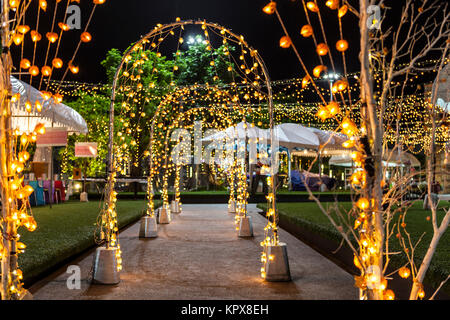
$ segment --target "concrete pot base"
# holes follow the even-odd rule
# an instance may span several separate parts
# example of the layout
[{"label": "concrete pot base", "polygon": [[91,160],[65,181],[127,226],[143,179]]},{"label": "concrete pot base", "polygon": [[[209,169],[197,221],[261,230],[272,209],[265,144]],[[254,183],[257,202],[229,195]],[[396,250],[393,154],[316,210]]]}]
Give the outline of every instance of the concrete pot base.
[{"label": "concrete pot base", "polygon": [[113,248],[99,247],[96,251],[94,258],[93,278],[92,281],[93,284],[109,284],[111,285],[118,284],[120,281],[119,271],[117,269],[117,259],[116,255],[118,248]]},{"label": "concrete pot base", "polygon": [[171,220],[171,213],[169,208],[167,207],[161,207],[159,210],[159,224],[169,224]]},{"label": "concrete pot base", "polygon": [[240,217],[239,233],[238,234],[239,237],[253,237],[252,217],[250,216]]},{"label": "concrete pot base", "polygon": [[274,282],[279,281],[291,281],[290,271],[288,258],[287,251],[287,247],[285,243],[280,243],[277,245],[269,245],[266,250],[267,260],[265,264],[265,269],[266,275],[265,280]]},{"label": "concrete pot base", "polygon": [[155,217],[151,217],[147,215],[141,219],[140,229],[139,234],[139,238],[155,238],[158,236],[157,233],[157,224],[156,219]]}]

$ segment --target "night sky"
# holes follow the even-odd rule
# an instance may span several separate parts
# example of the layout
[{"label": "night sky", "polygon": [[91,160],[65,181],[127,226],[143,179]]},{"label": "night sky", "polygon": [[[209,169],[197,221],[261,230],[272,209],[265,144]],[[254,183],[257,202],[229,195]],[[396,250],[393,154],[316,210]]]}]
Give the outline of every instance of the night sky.
[{"label": "night sky", "polygon": [[[138,0],[107,0],[105,4],[98,6],[89,30],[93,36],[93,41],[82,46],[77,59],[81,69],[77,76],[67,79],[86,82],[106,83],[105,73],[100,64],[109,49],[116,48],[122,51],[149,31],[158,23],[173,23],[178,16],[183,20],[198,19],[220,24],[236,33],[244,36],[249,45],[258,50],[267,65],[272,80],[278,80],[305,76],[292,50],[279,48],[278,42],[283,33],[280,25],[275,15],[268,15],[262,12],[262,8],[267,4],[269,0],[168,0],[160,1]],[[281,0],[276,2],[293,40],[308,66],[312,67],[318,62],[312,40],[302,38],[299,32],[302,25],[306,23],[304,12],[299,1]],[[344,19],[344,35],[350,44],[348,64],[351,72],[357,69],[357,49],[359,31],[356,18],[348,12]],[[335,51],[333,44],[339,39],[336,12],[329,9],[320,1],[321,10],[330,46]],[[82,25],[84,25],[90,12],[90,3],[83,2],[82,9],[83,18]]]}]

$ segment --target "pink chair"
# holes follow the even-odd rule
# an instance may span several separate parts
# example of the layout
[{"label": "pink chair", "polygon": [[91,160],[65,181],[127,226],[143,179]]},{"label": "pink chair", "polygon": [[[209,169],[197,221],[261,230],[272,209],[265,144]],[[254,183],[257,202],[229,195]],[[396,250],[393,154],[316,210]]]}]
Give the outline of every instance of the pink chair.
[{"label": "pink chair", "polygon": [[44,180],[43,183],[43,187],[44,197],[46,204],[54,203],[53,202],[53,197],[50,196],[51,185],[51,181],[47,180]]},{"label": "pink chair", "polygon": [[47,180],[46,179],[43,183],[44,193],[46,204],[54,203],[58,203],[61,202],[61,190],[56,188],[55,184],[53,188],[53,192],[52,196],[50,196],[51,190],[51,181]]}]

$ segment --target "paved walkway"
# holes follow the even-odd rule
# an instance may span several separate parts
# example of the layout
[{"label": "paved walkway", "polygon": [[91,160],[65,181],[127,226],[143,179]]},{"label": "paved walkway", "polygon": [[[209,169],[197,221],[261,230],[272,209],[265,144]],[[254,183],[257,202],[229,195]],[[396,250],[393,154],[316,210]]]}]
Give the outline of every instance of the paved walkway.
[{"label": "paved walkway", "polygon": [[357,299],[357,289],[353,287],[353,277],[288,233],[281,229],[280,240],[287,243],[292,281],[275,283],[263,281],[260,276],[260,245],[266,220],[258,214],[255,205],[249,205],[249,213],[252,217],[255,237],[250,239],[242,239],[237,236],[234,225],[234,215],[228,214],[226,205],[217,204],[213,205],[183,205],[183,213],[174,216],[173,221],[167,225],[159,225],[159,236],[155,239],[138,239],[139,222],[119,234],[123,255],[123,269],[121,273],[121,283],[113,286],[97,285],[90,285],[87,280],[92,266],[93,252],[71,263],[81,267],[82,284],[80,290],[69,290],[66,285],[66,280],[70,275],[66,273],[67,265],[29,289],[36,299],[100,299],[104,300],[149,299],[177,300],[192,299],[259,299],[263,300],[280,299]]}]

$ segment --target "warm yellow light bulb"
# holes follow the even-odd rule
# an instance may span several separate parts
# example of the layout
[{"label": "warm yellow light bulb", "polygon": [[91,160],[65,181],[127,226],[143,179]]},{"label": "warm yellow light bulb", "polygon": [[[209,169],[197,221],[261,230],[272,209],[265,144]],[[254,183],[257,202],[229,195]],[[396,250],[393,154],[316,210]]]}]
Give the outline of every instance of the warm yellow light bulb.
[{"label": "warm yellow light bulb", "polygon": [[310,37],[313,33],[313,29],[311,25],[304,25],[301,29],[301,31],[300,32],[303,37]]},{"label": "warm yellow light bulb", "polygon": [[280,47],[284,48],[288,48],[290,47],[292,43],[291,39],[287,36],[283,36],[283,38],[282,36],[279,42]]},{"label": "warm yellow light bulb", "polygon": [[370,204],[368,199],[366,198],[360,198],[357,202],[356,204],[359,209],[364,210],[368,209]]},{"label": "warm yellow light bulb", "polygon": [[342,39],[338,41],[337,41],[336,45],[336,49],[341,52],[343,52],[347,50],[348,48],[348,42],[346,40]]},{"label": "warm yellow light bulb", "polygon": [[55,43],[56,42],[58,38],[58,34],[54,32],[48,32],[46,35],[47,39],[52,43]]},{"label": "warm yellow light bulb", "polygon": [[17,31],[21,33],[22,34],[26,34],[30,29],[31,28],[27,25],[20,25],[18,26],[17,27]]},{"label": "warm yellow light bulb", "polygon": [[340,18],[342,17],[347,13],[348,7],[347,5],[343,5],[340,9],[339,7],[338,13],[338,17]]},{"label": "warm yellow light bulb", "polygon": [[384,295],[385,299],[386,300],[393,300],[395,299],[395,295],[393,291],[389,289],[387,290],[386,291]]},{"label": "warm yellow light bulb", "polygon": [[32,111],[32,106],[31,102],[27,100],[25,103],[25,108],[28,113],[31,113]]},{"label": "warm yellow light bulb", "polygon": [[341,145],[345,148],[351,148],[355,146],[355,141],[353,140],[348,140],[346,141]]},{"label": "warm yellow light bulb", "polygon": [[320,10],[319,9],[315,2],[311,1],[308,1],[306,5],[309,10],[316,13]]},{"label": "warm yellow light bulb", "polygon": [[321,43],[317,45],[316,51],[319,56],[323,56],[327,54],[329,50],[327,45],[325,43]]},{"label": "warm yellow light bulb", "polygon": [[270,15],[273,14],[276,10],[276,2],[272,1],[270,3],[269,1],[269,5],[268,3],[263,9],[263,13],[264,11],[265,13]]},{"label": "warm yellow light bulb", "polygon": [[90,42],[92,40],[92,36],[91,35],[89,32],[83,32],[80,37],[81,41],[85,43]]},{"label": "warm yellow light bulb", "polygon": [[36,30],[32,30],[30,33],[31,38],[33,42],[37,42],[41,40],[42,39],[42,35],[38,32]]},{"label": "warm yellow light bulb", "polygon": [[323,72],[325,72],[327,69],[327,67],[323,65],[318,65],[320,66],[316,66],[313,70],[313,75],[317,78],[319,78]]},{"label": "warm yellow light bulb", "polygon": [[56,69],[62,68],[63,64],[63,63],[62,59],[59,58],[55,58],[52,60],[52,64],[54,68],[58,68]]},{"label": "warm yellow light bulb", "polygon": [[325,4],[326,4],[326,6],[333,10],[337,9],[339,6],[339,0],[327,0]]},{"label": "warm yellow light bulb", "polygon": [[52,73],[52,68],[48,66],[43,66],[41,69],[42,75],[48,77],[50,77]]},{"label": "warm yellow light bulb", "polygon": [[20,45],[22,43],[23,39],[23,35],[18,33],[19,34],[14,34],[12,37],[13,42],[17,45]]},{"label": "warm yellow light bulb", "polygon": [[331,101],[327,106],[327,108],[331,116],[335,116],[336,114],[340,113],[340,108],[338,103],[334,101]]},{"label": "warm yellow light bulb", "polygon": [[45,12],[47,8],[47,1],[45,0],[39,0],[39,5],[41,9]]},{"label": "warm yellow light bulb", "polygon": [[403,268],[400,268],[398,272],[401,277],[406,279],[407,278],[410,276],[410,269],[406,267],[401,267]]},{"label": "warm yellow light bulb", "polygon": [[20,68],[25,69],[26,69],[30,68],[31,64],[31,62],[27,59],[25,58],[21,60],[20,64]]},{"label": "warm yellow light bulb", "polygon": [[42,110],[42,105],[40,101],[38,100],[36,100],[35,103],[35,108],[37,112],[41,112]]}]

